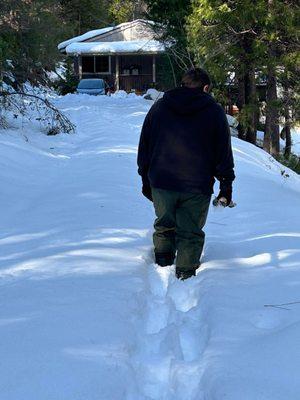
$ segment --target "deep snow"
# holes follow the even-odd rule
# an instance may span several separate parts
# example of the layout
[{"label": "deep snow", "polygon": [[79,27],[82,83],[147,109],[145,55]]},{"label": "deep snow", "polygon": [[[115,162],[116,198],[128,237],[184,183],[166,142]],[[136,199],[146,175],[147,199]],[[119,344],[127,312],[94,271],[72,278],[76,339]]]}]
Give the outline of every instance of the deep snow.
[{"label": "deep snow", "polygon": [[77,125],[77,134],[47,137],[29,124],[0,133],[1,224],[0,249],[1,306],[0,317],[0,399],[7,400],[295,400],[300,399],[300,228],[299,207],[300,177],[283,167],[258,148],[233,138],[237,177],[234,188],[234,200],[239,204],[235,209],[215,210],[211,208],[206,228],[207,238],[202,266],[196,277],[184,282],[176,281],[172,267],[162,269],[152,264],[151,233],[154,215],[151,205],[140,194],[140,181],[136,171],[136,151],[141,125],[151,102],[135,96],[90,97],[86,95],[67,95],[54,101]]}]

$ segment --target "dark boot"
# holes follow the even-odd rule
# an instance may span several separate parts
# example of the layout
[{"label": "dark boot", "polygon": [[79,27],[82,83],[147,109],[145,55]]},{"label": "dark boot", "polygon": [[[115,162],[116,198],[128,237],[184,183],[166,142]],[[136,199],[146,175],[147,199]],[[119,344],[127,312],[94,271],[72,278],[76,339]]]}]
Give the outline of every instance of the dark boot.
[{"label": "dark boot", "polygon": [[196,269],[188,270],[181,270],[177,268],[176,269],[176,277],[180,280],[185,280],[193,276],[196,276]]},{"label": "dark boot", "polygon": [[155,252],[155,263],[162,267],[169,266],[174,265],[175,255],[171,253],[161,253]]}]

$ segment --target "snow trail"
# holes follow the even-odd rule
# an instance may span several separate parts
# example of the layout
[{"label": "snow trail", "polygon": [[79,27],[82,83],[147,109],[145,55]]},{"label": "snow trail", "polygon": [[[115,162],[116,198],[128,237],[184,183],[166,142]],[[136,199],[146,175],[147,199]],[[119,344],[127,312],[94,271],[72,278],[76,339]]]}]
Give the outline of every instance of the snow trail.
[{"label": "snow trail", "polygon": [[201,309],[198,305],[199,298],[195,282],[178,282],[174,276],[174,267],[163,268],[153,265],[148,265],[148,276],[149,290],[143,316],[144,320],[144,330],[141,331],[137,357],[137,371],[143,378],[138,377],[137,381],[142,383],[140,390],[146,399],[192,399],[201,398],[202,394],[200,389],[201,367],[195,360],[199,360],[203,353],[208,339],[208,327]]},{"label": "snow trail", "polygon": [[207,239],[201,267],[196,277],[184,282],[176,281],[173,267],[159,268],[153,264],[151,252],[151,228],[154,216],[151,204],[140,196],[140,180],[136,173],[136,151],[141,125],[151,103],[135,96],[124,98],[68,95],[55,100],[57,106],[64,110],[77,125],[77,134],[46,137],[29,125],[24,127],[28,142],[21,136],[19,128],[0,133],[0,176],[3,191],[0,195],[1,218],[0,251],[0,336],[0,391],[4,400],[32,399],[55,400],[241,400],[277,400],[296,399],[300,397],[298,373],[300,366],[300,297],[300,231],[299,208],[300,178],[290,171],[288,179],[281,174],[281,166],[256,147],[233,138],[237,177],[235,191],[236,209],[220,211],[211,209],[206,227]]}]

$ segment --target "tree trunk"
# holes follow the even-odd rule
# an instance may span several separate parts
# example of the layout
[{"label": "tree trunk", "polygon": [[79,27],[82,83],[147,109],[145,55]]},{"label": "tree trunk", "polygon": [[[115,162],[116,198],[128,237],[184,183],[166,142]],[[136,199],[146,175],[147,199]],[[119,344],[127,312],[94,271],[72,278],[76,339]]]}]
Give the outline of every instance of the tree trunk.
[{"label": "tree trunk", "polygon": [[[280,150],[279,120],[279,114],[277,104],[278,99],[277,92],[276,65],[276,44],[273,40],[268,43],[268,55],[267,63],[268,61],[267,74],[266,101],[266,121],[265,128],[264,143],[263,147],[266,151],[275,156],[279,154]],[[268,11],[269,17],[274,18],[274,0],[268,0]]]},{"label": "tree trunk", "polygon": [[257,129],[255,128],[257,127],[256,122],[257,122],[256,117],[256,90],[255,71],[254,66],[250,66],[250,67],[246,73],[245,78],[245,102],[248,106],[249,114],[247,119],[246,140],[251,143],[256,144]]},{"label": "tree trunk", "polygon": [[[267,77],[266,100],[266,119],[264,141],[263,147],[266,151],[275,156],[279,154],[280,149],[279,134],[279,119],[277,103],[278,98],[277,95],[277,82],[276,77],[275,68],[271,63],[268,67]],[[269,57],[273,57],[272,51],[270,51]],[[269,59],[272,61],[272,58]]]},{"label": "tree trunk", "polygon": [[291,132],[291,128],[289,124],[289,122],[285,127],[286,141],[284,153],[285,158],[289,159],[291,154],[292,143]]},{"label": "tree trunk", "polygon": [[284,154],[285,158],[289,159],[291,154],[292,144],[291,130],[290,113],[288,102],[285,102],[284,110],[285,124],[284,128],[285,136],[285,147]]},{"label": "tree trunk", "polygon": [[241,54],[239,70],[240,70],[237,77],[238,81],[239,96],[238,100],[242,109],[244,109],[244,122],[241,134],[245,140],[251,143],[256,144],[257,127],[256,112],[257,105],[256,92],[255,67],[255,61],[253,58],[253,45],[254,39],[251,34],[244,34],[240,41]]},{"label": "tree trunk", "polygon": [[285,140],[285,143],[284,156],[287,159],[291,158],[290,157],[292,148],[291,127],[291,120],[290,99],[290,90],[289,85],[288,78],[287,74],[285,74],[285,78],[283,81],[283,89],[284,111],[284,116],[285,122],[283,130],[285,138],[281,137],[281,138]]},{"label": "tree trunk", "polygon": [[[239,110],[239,112],[241,112],[245,105],[245,76],[243,71],[242,68],[241,68],[236,71],[237,87],[238,87],[237,102],[237,106]],[[245,130],[242,124],[239,123],[237,127],[238,133],[238,138],[244,140],[245,140]]]}]

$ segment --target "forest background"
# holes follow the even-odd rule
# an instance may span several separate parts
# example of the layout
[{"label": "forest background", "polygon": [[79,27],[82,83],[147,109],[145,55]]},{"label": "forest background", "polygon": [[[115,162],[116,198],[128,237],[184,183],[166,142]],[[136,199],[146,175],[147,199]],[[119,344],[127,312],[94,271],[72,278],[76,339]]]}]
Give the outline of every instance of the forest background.
[{"label": "forest background", "polygon": [[[299,157],[292,153],[292,140],[291,131],[299,126],[299,75],[300,71],[299,50],[299,31],[300,9],[298,1],[274,0],[233,0],[229,1],[213,0],[109,0],[2,0],[0,6],[0,88],[5,84],[11,84],[16,91],[21,91],[24,83],[29,82],[33,85],[53,86],[48,74],[54,71],[58,76],[60,70],[57,66],[64,64],[67,72],[57,80],[55,89],[66,92],[75,88],[76,80],[72,73],[71,64],[57,51],[57,44],[62,41],[91,30],[126,22],[139,18],[151,19],[157,23],[157,33],[159,40],[171,44],[166,55],[168,66],[165,70],[166,80],[170,82],[170,87],[179,85],[182,72],[192,67],[199,66],[208,70],[213,79],[213,94],[222,105],[235,103],[239,110],[238,117],[239,138],[258,145],[257,131],[263,131],[263,142],[259,144],[269,153],[299,172]],[[283,150],[280,146],[280,138],[286,142]],[[234,88],[236,94],[233,100],[230,88]],[[2,99],[6,92],[2,89]],[[263,93],[258,89],[263,87]]]}]

